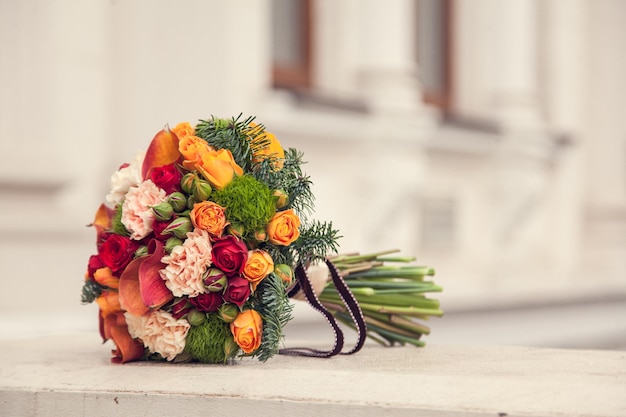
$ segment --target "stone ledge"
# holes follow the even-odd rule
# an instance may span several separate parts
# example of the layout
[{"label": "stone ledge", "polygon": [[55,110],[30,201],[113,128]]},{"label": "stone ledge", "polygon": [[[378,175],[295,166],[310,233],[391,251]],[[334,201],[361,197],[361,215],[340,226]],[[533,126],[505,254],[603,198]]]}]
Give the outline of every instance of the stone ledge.
[{"label": "stone ledge", "polygon": [[410,347],[389,349],[369,344],[356,355],[322,359],[276,356],[266,363],[245,359],[230,366],[188,364],[174,365],[152,363],[110,364],[109,359],[110,342],[102,346],[96,333],[77,333],[65,335],[3,341],[3,354],[0,360],[0,408],[4,417],[138,416],[165,415],[175,416],[236,415],[274,416],[378,416],[382,415],[450,417],[471,416],[622,416],[626,415],[626,351],[587,351],[508,347],[489,347],[432,345],[419,349]]}]

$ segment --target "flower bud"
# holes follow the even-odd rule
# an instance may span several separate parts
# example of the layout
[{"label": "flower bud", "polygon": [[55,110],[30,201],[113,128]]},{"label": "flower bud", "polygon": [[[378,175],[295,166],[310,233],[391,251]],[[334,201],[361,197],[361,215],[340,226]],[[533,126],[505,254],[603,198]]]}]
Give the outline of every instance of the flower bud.
[{"label": "flower bud", "polygon": [[220,269],[216,268],[208,268],[203,277],[203,282],[206,289],[210,292],[222,292],[225,288],[227,284],[227,278],[225,274]]},{"label": "flower bud", "polygon": [[167,252],[170,253],[174,248],[175,247],[183,244],[182,240],[176,237],[169,237],[165,243],[164,247]]},{"label": "flower bud", "polygon": [[255,231],[254,236],[256,241],[260,242],[264,242],[268,240],[268,236],[267,233],[265,229],[262,229]]},{"label": "flower bud", "polygon": [[147,255],[148,255],[148,247],[144,245],[139,247],[135,250],[134,255],[135,258],[140,257]]},{"label": "flower bud", "polygon": [[193,191],[193,195],[197,201],[206,201],[210,195],[212,191],[211,185],[207,181],[201,180],[197,180],[194,185]]},{"label": "flower bud", "polygon": [[274,268],[274,272],[284,283],[289,284],[292,282],[293,278],[293,270],[289,265],[285,264],[277,264]]},{"label": "flower bud", "polygon": [[235,320],[235,319],[239,313],[239,308],[235,304],[227,303],[223,303],[218,309],[218,315],[224,322],[229,323]]},{"label": "flower bud", "polygon": [[227,229],[227,233],[236,237],[240,238],[243,234],[245,230],[244,226],[240,224],[230,224]]},{"label": "flower bud", "polygon": [[190,219],[186,217],[179,217],[174,220],[163,230],[162,234],[166,235],[171,234],[176,237],[181,239],[185,238],[187,233],[192,231],[193,227],[192,223]]},{"label": "flower bud", "polygon": [[193,209],[194,205],[198,202],[192,194],[191,196],[189,196],[187,200],[187,204],[186,209],[190,210]]},{"label": "flower bud", "polygon": [[174,212],[172,205],[167,202],[163,202],[151,207],[154,215],[157,220],[161,221],[165,221],[170,220]]},{"label": "flower bud", "polygon": [[205,323],[207,318],[205,313],[199,311],[195,309],[192,309],[187,315],[187,321],[193,326],[199,326]]},{"label": "flower bud", "polygon": [[169,196],[168,201],[172,207],[175,212],[179,213],[183,211],[187,208],[187,199],[185,195],[183,193],[179,192],[174,192]]},{"label": "flower bud", "polygon": [[184,192],[188,194],[192,194],[194,186],[195,181],[198,179],[197,175],[191,172],[184,175],[181,180],[181,188]]},{"label": "flower bud", "polygon": [[193,306],[188,300],[187,298],[179,298],[172,304],[171,311],[172,316],[177,320],[183,317],[187,314],[192,310]]},{"label": "flower bud", "polygon": [[272,196],[274,199],[275,204],[277,208],[277,209],[281,209],[287,206],[287,205],[289,201],[288,195],[282,190],[273,190],[272,192]]},{"label": "flower bud", "polygon": [[230,358],[235,356],[239,350],[239,347],[233,338],[229,337],[225,339],[224,346],[224,350],[225,358]]}]

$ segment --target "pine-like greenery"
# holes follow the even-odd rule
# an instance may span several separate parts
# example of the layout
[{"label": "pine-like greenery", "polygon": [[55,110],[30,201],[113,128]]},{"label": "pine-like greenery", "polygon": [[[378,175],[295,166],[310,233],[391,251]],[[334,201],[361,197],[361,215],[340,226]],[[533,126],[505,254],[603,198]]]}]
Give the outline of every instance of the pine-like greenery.
[{"label": "pine-like greenery", "polygon": [[283,337],[282,329],[291,320],[293,307],[290,303],[282,280],[275,274],[271,272],[258,286],[251,306],[263,317],[263,328],[261,344],[254,355],[262,362],[266,361],[278,352],[280,343]]},{"label": "pine-like greenery", "polygon": [[255,177],[264,182],[272,189],[281,190],[285,192],[288,196],[289,201],[286,209],[292,208],[298,213],[302,220],[306,220],[307,215],[314,211],[314,196],[311,189],[312,183],[309,177],[303,174],[301,165],[305,163],[301,152],[293,148],[290,148],[285,151],[285,157],[282,169],[278,170],[273,169],[273,162],[271,158],[266,159],[261,162],[254,165],[253,170]]},{"label": "pine-like greenery", "polygon": [[200,120],[195,128],[195,134],[206,141],[210,145],[216,149],[226,149],[230,150],[236,163],[246,172],[252,171],[252,159],[255,149],[269,145],[269,140],[258,136],[264,129],[263,125],[258,125],[253,128],[249,125],[254,121],[255,117],[251,116],[241,120],[241,113],[238,117],[229,119],[221,119],[213,117],[207,120]]},{"label": "pine-like greenery", "polygon": [[95,281],[87,280],[84,284],[82,289],[81,300],[83,304],[91,303],[102,294],[103,287]]},{"label": "pine-like greenery", "polygon": [[336,253],[338,249],[337,241],[341,236],[338,235],[338,230],[334,229],[331,222],[322,222],[315,220],[307,224],[301,225],[299,238],[289,247],[274,245],[267,243],[262,248],[267,251],[273,259],[275,264],[286,264],[294,266],[298,264],[308,265],[318,260],[324,260],[328,254]]},{"label": "pine-like greenery", "polygon": [[302,229],[299,238],[292,246],[297,258],[298,264],[307,265],[317,260],[323,260],[329,253],[336,253],[338,249],[337,240],[339,239],[338,230],[334,229],[331,222],[322,222],[315,220],[310,223],[307,227]]}]

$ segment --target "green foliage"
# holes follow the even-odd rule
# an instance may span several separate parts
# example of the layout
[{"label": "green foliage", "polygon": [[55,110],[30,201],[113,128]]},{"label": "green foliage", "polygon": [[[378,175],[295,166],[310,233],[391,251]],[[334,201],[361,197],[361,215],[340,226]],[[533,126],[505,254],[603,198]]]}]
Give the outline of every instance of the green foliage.
[{"label": "green foliage", "polygon": [[84,284],[82,290],[81,299],[81,303],[85,304],[92,303],[97,298],[101,295],[103,288],[101,285],[96,282],[91,280],[87,280]]},{"label": "green foliage", "polygon": [[271,273],[259,283],[252,302],[252,307],[263,317],[263,330],[261,343],[258,350],[254,354],[263,363],[279,351],[279,345],[283,338],[282,329],[292,317],[292,306],[289,301],[284,285],[280,278],[273,273]]},{"label": "green foliage", "polygon": [[301,226],[299,238],[289,247],[267,244],[264,248],[272,257],[275,264],[283,263],[294,266],[298,264],[308,265],[317,260],[324,260],[329,254],[337,252],[338,248],[337,240],[340,238],[338,230],[332,228],[332,222],[322,222],[315,220],[309,224]]},{"label": "green foliage", "polygon": [[264,131],[264,126],[258,124],[256,128],[251,128],[250,124],[256,118],[252,117],[248,117],[241,121],[241,113],[237,118],[225,119],[221,119],[213,117],[207,120],[200,120],[196,126],[195,130],[195,134],[206,141],[210,145],[216,149],[226,149],[230,150],[236,163],[246,172],[252,171],[252,158],[254,151],[258,148],[266,146],[270,142],[258,135]]},{"label": "green foliage", "polygon": [[337,242],[339,237],[338,230],[332,228],[332,222],[325,222],[313,221],[309,226],[301,230],[300,236],[298,240],[294,242],[293,249],[297,254],[297,258],[299,263],[306,265],[317,260],[323,260],[329,253],[336,253],[338,249]]},{"label": "green foliage", "polygon": [[274,172],[272,168],[272,159],[267,159],[257,164],[253,168],[255,177],[267,184],[270,189],[282,190],[289,196],[289,202],[285,209],[293,208],[298,214],[302,220],[306,220],[307,214],[313,212],[314,206],[314,196],[311,189],[312,183],[309,177],[303,174],[301,165],[305,163],[303,160],[303,154],[295,149],[291,148],[285,151],[285,158],[283,168]]},{"label": "green foliage", "polygon": [[123,224],[121,220],[122,216],[123,201],[121,201],[117,207],[115,214],[111,221],[112,229],[113,233],[124,236],[130,236],[131,234],[126,228]]},{"label": "green foliage", "polygon": [[221,320],[217,314],[207,314],[207,320],[201,325],[191,327],[186,338],[186,343],[184,351],[200,362],[216,364],[219,363],[226,363],[231,357],[225,353],[225,346],[232,337],[228,324]]},{"label": "green foliage", "polygon": [[221,190],[216,190],[213,194],[212,198],[214,202],[226,208],[225,214],[227,219],[231,224],[243,226],[243,230],[242,237],[247,240],[254,237],[254,232],[258,230],[264,230],[267,224],[275,212],[275,204],[269,188],[264,184],[248,174],[240,177],[236,177],[225,187]]}]

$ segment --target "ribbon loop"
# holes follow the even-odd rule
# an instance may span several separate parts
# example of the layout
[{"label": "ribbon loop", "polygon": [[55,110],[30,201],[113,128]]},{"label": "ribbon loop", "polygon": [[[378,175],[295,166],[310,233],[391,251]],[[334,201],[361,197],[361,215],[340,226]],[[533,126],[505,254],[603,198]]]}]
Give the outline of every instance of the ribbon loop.
[{"label": "ribbon loop", "polygon": [[281,349],[278,353],[288,355],[326,358],[341,354],[352,354],[358,352],[362,347],[365,341],[367,329],[364,317],[356,299],[335,266],[328,259],[326,261],[333,283],[356,327],[357,333],[357,341],[352,349],[347,352],[342,352],[344,344],[344,337],[343,332],[334,316],[323,306],[314,290],[309,277],[305,269],[302,265],[298,265],[295,270],[297,281],[295,285],[288,291],[288,296],[292,297],[301,290],[308,303],[325,317],[335,335],[335,341],[332,350],[321,350],[302,347]]}]

